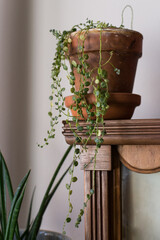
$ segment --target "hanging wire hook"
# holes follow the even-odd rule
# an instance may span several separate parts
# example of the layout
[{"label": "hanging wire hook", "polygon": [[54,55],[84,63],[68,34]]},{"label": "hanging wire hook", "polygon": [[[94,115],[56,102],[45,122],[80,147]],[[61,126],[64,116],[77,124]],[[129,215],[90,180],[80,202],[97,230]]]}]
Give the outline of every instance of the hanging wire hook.
[{"label": "hanging wire hook", "polygon": [[124,11],[127,9],[125,8],[130,8],[131,10],[131,29],[133,29],[133,17],[134,19],[133,9],[131,5],[127,5],[123,8],[121,16],[122,22],[121,20],[121,25],[124,25]]}]

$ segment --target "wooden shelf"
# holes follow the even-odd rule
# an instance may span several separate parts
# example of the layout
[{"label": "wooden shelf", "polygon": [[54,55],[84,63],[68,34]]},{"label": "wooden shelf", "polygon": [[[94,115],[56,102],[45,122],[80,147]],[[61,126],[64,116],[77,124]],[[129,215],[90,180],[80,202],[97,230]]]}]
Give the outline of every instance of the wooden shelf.
[{"label": "wooden shelf", "polygon": [[[136,120],[138,119],[133,119],[131,120],[106,120],[105,123],[105,129],[107,133],[105,137],[104,138],[104,145],[115,145],[124,144],[128,145],[139,144],[139,145],[150,144],[154,145],[156,144],[160,144],[160,119],[144,119]],[[73,143],[75,139],[72,132],[69,127],[67,123],[63,121],[64,126],[63,129],[63,133],[68,144],[73,144]],[[81,121],[80,124],[85,129],[81,132],[76,131],[81,137],[85,138],[86,127],[87,125],[85,122]],[[90,145],[94,144],[94,135],[88,143]],[[76,130],[75,124],[71,122],[72,130]]]},{"label": "wooden shelf", "polygon": [[[121,225],[122,220],[121,187],[121,163],[125,165],[130,170],[141,173],[154,173],[160,171],[160,119],[134,119],[130,120],[106,120],[104,128],[107,134],[105,135],[103,145],[99,150],[97,157],[97,162],[95,171],[95,193],[87,206],[85,213],[85,240],[122,240],[122,229]],[[88,143],[88,152],[81,154],[81,167],[84,171],[84,188],[85,196],[88,194],[93,185],[94,164],[90,161],[94,154],[95,148],[94,135]],[[68,144],[73,144],[75,140],[74,136],[69,126],[66,122],[63,122],[63,133]],[[79,134],[82,138],[86,138],[87,124],[81,120],[80,125],[83,126],[83,131],[78,132],[74,123],[70,122],[71,128]]]}]

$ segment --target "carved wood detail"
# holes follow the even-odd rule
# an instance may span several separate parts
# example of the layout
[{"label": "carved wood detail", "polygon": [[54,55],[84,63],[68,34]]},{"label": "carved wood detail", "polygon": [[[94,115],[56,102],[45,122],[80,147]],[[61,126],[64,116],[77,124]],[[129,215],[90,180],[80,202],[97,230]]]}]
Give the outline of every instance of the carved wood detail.
[{"label": "carved wood detail", "polygon": [[[107,133],[104,138],[104,140],[103,144],[106,145],[142,145],[149,144],[156,145],[160,144],[160,119],[144,119],[136,120],[138,119],[133,119],[131,120],[105,120],[105,127],[104,127]],[[73,134],[69,128],[68,124],[64,121],[63,133],[68,144],[72,144],[75,140]],[[81,121],[79,125],[83,126],[84,130],[78,133],[82,138],[86,138],[85,131],[86,133],[86,128],[87,124],[83,121]],[[94,145],[94,136],[92,136],[91,140],[87,143],[93,145]],[[76,127],[74,123],[71,122],[72,129],[76,131]]]},{"label": "carved wood detail", "polygon": [[[111,146],[109,145],[103,145],[99,150],[96,159],[96,163],[95,170],[106,170],[110,171],[112,169],[111,162]],[[81,154],[81,169],[84,170],[93,170],[94,168],[94,157],[96,146],[92,145],[90,145],[87,150],[87,152],[84,150]]]},{"label": "carved wood detail", "polygon": [[159,172],[160,170],[160,145],[119,145],[118,147],[117,145],[118,154],[119,152],[121,162],[129,169],[136,172],[143,173],[150,173]]},{"label": "carved wood detail", "polygon": [[[112,146],[102,146],[105,147],[105,150],[112,154],[113,166],[112,171],[104,169],[95,171],[95,192],[90,201],[89,201],[85,210],[85,240],[121,240],[121,177],[120,162],[117,156],[115,151],[110,148]],[[93,187],[94,183],[93,175],[93,171],[94,167],[89,170],[84,169],[84,182],[85,198],[85,202],[87,199],[87,195]],[[94,154],[95,148],[94,146],[87,146],[90,154],[83,154],[81,157],[81,161],[84,162],[83,157],[85,160]],[[102,152],[104,153],[104,148]]]},{"label": "carved wood detail", "polygon": [[[96,171],[95,174],[95,192],[90,201],[88,202],[87,207],[85,210],[85,239],[88,240],[109,240],[112,238],[109,238],[110,233],[111,229],[109,227],[109,206],[108,204],[109,200],[108,187],[108,172],[106,171]],[[93,171],[84,171],[85,187],[85,199],[86,201],[86,196],[90,191],[93,185]]]}]

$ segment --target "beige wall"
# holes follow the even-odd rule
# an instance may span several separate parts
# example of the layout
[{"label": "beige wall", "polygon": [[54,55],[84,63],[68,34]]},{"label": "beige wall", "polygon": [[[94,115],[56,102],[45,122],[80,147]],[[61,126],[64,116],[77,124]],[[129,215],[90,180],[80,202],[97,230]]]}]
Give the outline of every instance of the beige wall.
[{"label": "beige wall", "polygon": [[159,199],[160,195],[160,173],[150,174],[140,174],[131,172],[124,167],[123,170],[122,184],[123,188],[123,240],[143,240],[141,239],[149,240],[158,240],[160,232],[159,226],[160,214],[160,203]]},{"label": "beige wall", "polygon": [[[125,4],[132,4],[134,11],[134,29],[140,31],[144,35],[143,56],[139,62],[134,89],[134,93],[142,95],[142,105],[135,111],[134,118],[160,118],[160,110],[159,106],[160,96],[159,92],[160,88],[159,79],[160,73],[159,62],[160,50],[159,46],[160,38],[160,28],[159,1],[131,1],[83,0],[79,1],[67,0],[44,0],[40,1],[36,0],[32,1],[8,0],[0,0],[0,133],[0,147],[7,159],[14,181],[15,187],[28,168],[32,169],[29,185],[29,194],[32,190],[34,185],[37,186],[34,206],[36,210],[38,205],[53,171],[63,152],[67,146],[61,133],[61,125],[57,130],[57,140],[50,144],[48,148],[42,149],[38,149],[36,143],[42,141],[45,136],[49,121],[47,114],[49,107],[48,97],[50,92],[50,72],[55,46],[55,41],[48,29],[54,28],[61,29],[70,28],[74,23],[84,22],[87,17],[95,20],[100,20],[111,22],[116,25],[119,25],[121,20],[121,11]],[[42,227],[53,230],[60,231],[67,212],[67,193],[64,185],[69,180],[68,176],[58,191],[45,216]],[[145,186],[146,177],[139,175],[129,174],[130,187],[130,194],[133,198],[133,204],[140,213],[145,215],[149,205],[141,205],[137,206],[135,201],[142,191],[146,198],[149,198],[150,194],[146,189],[148,185],[153,186],[152,190],[157,192],[158,184],[158,174],[150,178]],[[77,169],[79,180],[74,190],[73,202],[75,206],[74,209],[73,220],[75,220],[79,209],[83,200],[83,173]],[[83,240],[84,236],[83,223],[77,231],[74,227],[74,223],[67,227],[68,235],[77,240]],[[132,208],[132,218],[130,218],[130,225],[139,219],[138,214],[136,219]],[[125,16],[127,27],[129,26],[130,18],[129,10],[127,10]],[[143,239],[147,240],[152,238],[142,237],[141,233],[137,238],[132,238],[138,240]],[[139,220],[137,232],[143,224]],[[157,210],[152,213],[157,220]],[[156,197],[160,198],[160,193],[157,193]],[[66,80],[64,76],[64,85],[66,85]],[[136,187],[136,194],[132,194]],[[142,181],[142,184],[137,184],[137,182]]]}]

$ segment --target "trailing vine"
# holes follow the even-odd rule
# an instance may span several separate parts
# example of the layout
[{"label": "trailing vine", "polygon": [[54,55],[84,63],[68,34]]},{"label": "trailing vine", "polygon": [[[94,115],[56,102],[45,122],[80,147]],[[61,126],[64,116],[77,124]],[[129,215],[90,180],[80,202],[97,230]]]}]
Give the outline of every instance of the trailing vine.
[{"label": "trailing vine", "polygon": [[[120,75],[120,70],[113,65],[111,60],[114,52],[110,52],[110,56],[105,63],[102,63],[102,43],[101,39],[102,35],[102,30],[108,28],[116,28],[108,23],[101,22],[99,21],[95,23],[87,18],[86,23],[73,26],[70,30],[61,32],[54,29],[49,31],[55,36],[57,40],[56,50],[52,65],[51,76],[52,80],[51,89],[51,93],[49,97],[50,103],[50,110],[48,114],[50,118],[50,128],[47,132],[47,136],[44,140],[44,144],[38,146],[43,147],[49,144],[49,140],[55,137],[55,128],[58,123],[62,115],[65,115],[67,119],[66,121],[75,137],[74,150],[73,163],[69,172],[71,177],[70,182],[65,185],[68,191],[69,210],[63,227],[63,233],[65,233],[65,224],[71,221],[70,213],[71,215],[73,208],[71,201],[72,189],[72,184],[77,181],[77,177],[74,174],[74,169],[78,164],[81,152],[87,151],[87,144],[93,135],[96,147],[94,157],[89,161],[94,162],[93,181],[93,186],[89,193],[87,193],[87,199],[80,211],[75,226],[78,227],[88,202],[95,191],[95,174],[96,160],[99,148],[100,148],[104,140],[103,140],[106,133],[104,129],[104,122],[103,118],[109,107],[108,102],[109,95],[108,88],[108,83],[109,81],[107,72],[103,68],[105,64],[110,64],[117,75]],[[90,29],[99,29],[100,33],[99,60],[99,64],[97,68],[89,70],[88,58],[89,58],[88,54],[84,52],[84,46],[87,35]],[[64,105],[65,99],[64,95],[65,89],[61,82],[62,80],[60,76],[61,69],[65,70],[71,87],[70,92],[75,95],[72,96],[74,103],[70,108],[78,112],[78,117],[73,117]],[[77,34],[78,38],[78,62],[70,59],[69,52],[70,45],[72,44],[72,34]],[[86,137],[84,140],[78,133],[84,130],[79,119],[84,119],[83,110],[85,107],[87,114],[87,119],[85,119],[87,126]],[[86,96],[89,90],[89,86],[93,86],[93,91],[95,98],[95,105],[87,103]],[[80,86],[78,92],[75,87],[75,78],[74,69],[80,74]],[[76,130],[72,128],[71,121],[73,121],[76,126]],[[67,67],[66,60],[70,60],[70,69]],[[96,77],[92,76],[93,71],[96,72]],[[76,145],[81,145],[81,149],[77,148]],[[119,28],[123,28],[122,24]]]}]

